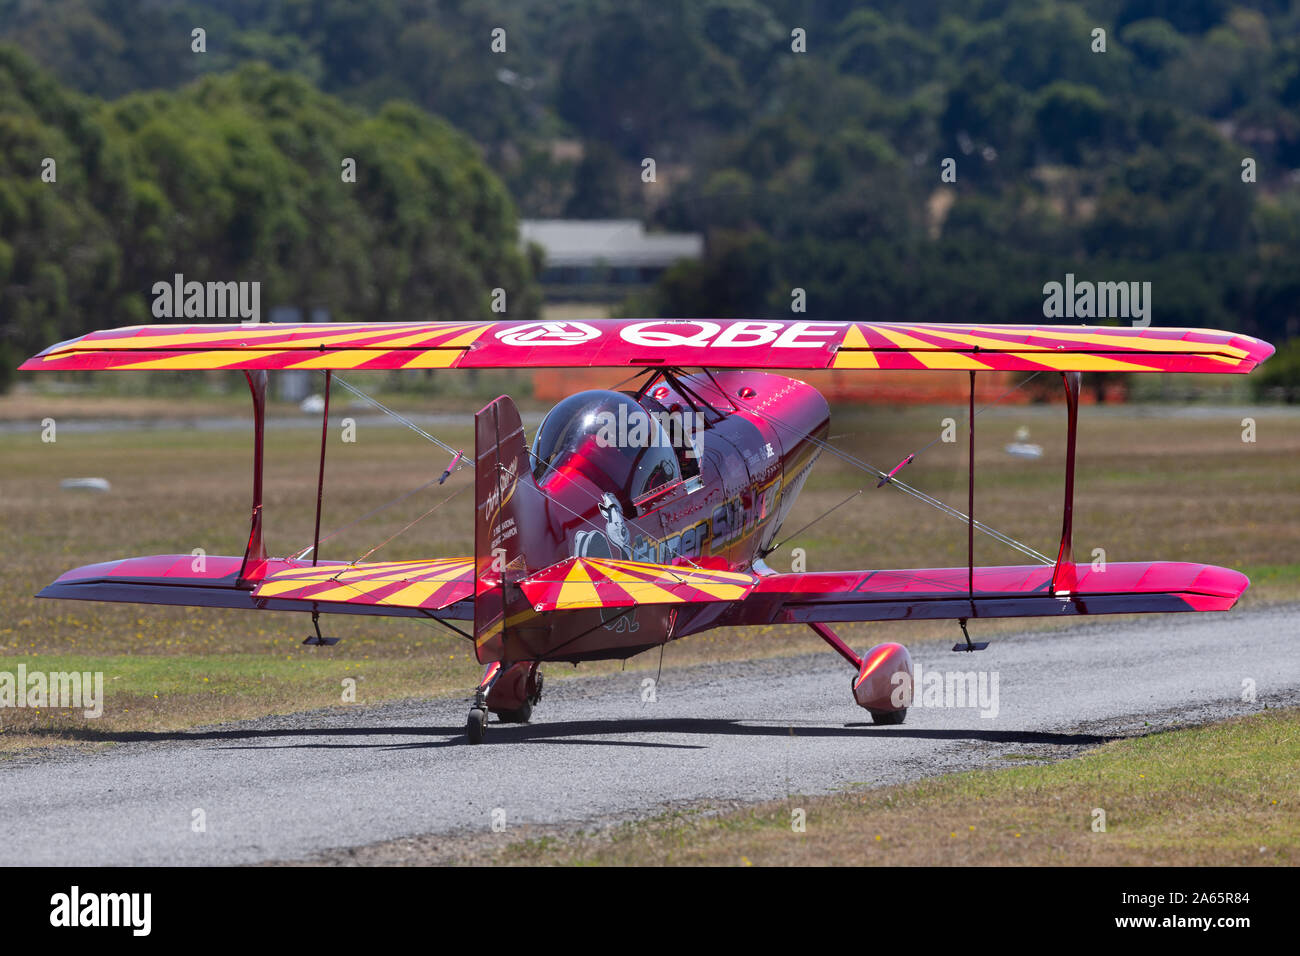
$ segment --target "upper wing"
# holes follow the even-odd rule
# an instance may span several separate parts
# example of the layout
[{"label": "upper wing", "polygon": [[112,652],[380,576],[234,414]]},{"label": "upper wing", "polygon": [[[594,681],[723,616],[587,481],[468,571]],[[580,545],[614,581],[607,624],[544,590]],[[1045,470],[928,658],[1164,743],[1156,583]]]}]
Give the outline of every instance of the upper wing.
[{"label": "upper wing", "polygon": [[1246,373],[1273,353],[1273,346],[1246,335],[1199,329],[741,320],[606,319],[578,321],[447,323],[326,323],[139,326],[94,332],[50,347],[21,365],[22,370],[376,369],[679,366],[719,368],[1188,372]]},{"label": "upper wing", "polygon": [[720,620],[713,620],[709,626],[759,624],[1016,617],[1091,614],[1229,610],[1249,585],[1249,579],[1237,571],[1214,566],[1177,562],[1108,563],[1103,571],[1086,564],[1076,564],[1077,584],[1068,594],[1052,593],[1052,566],[975,567],[972,593],[969,568],[922,569],[773,574],[760,577],[757,585]]}]

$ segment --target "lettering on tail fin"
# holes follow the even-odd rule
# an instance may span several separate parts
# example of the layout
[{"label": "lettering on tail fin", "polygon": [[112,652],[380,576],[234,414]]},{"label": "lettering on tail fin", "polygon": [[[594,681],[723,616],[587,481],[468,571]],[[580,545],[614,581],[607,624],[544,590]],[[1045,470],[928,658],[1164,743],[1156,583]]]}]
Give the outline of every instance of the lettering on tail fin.
[{"label": "lettering on tail fin", "polygon": [[544,566],[547,562],[529,562],[524,552],[528,515],[539,515],[540,495],[532,476],[522,423],[517,408],[508,396],[501,396],[480,411],[475,418],[475,557],[476,580],[474,634],[477,658],[483,663],[504,659],[506,628],[532,610],[516,583],[527,574]]}]

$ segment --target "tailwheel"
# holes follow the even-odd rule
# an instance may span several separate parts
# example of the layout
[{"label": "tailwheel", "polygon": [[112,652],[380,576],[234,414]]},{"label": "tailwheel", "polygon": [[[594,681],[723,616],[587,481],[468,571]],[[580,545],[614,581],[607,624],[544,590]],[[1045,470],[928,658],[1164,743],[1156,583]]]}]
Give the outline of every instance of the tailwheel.
[{"label": "tailwheel", "polygon": [[527,723],[531,718],[534,707],[541,701],[543,684],[543,676],[538,666],[535,662],[530,668],[524,683],[524,698],[519,707],[495,710],[499,721],[503,723]]},{"label": "tailwheel", "polygon": [[479,744],[483,742],[486,732],[488,720],[488,713],[486,709],[475,708],[470,709],[466,727],[466,736],[469,744]]},{"label": "tailwheel", "polygon": [[496,711],[499,722],[504,723],[525,723],[530,720],[532,713],[533,707],[531,702],[525,701],[521,707],[510,710]]},{"label": "tailwheel", "polygon": [[873,724],[884,725],[896,725],[903,724],[905,720],[907,712],[907,708],[905,707],[898,710],[888,711],[870,710]]}]

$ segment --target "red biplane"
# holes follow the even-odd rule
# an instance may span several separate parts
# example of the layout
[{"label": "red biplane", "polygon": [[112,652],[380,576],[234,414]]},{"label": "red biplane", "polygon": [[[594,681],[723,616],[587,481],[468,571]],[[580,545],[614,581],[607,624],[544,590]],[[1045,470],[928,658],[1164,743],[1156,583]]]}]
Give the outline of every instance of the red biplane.
[{"label": "red biplane", "polygon": [[[968,619],[1050,615],[1229,610],[1249,585],[1247,577],[1231,569],[1180,562],[1110,563],[1103,572],[1073,561],[1071,536],[1080,373],[1085,371],[1247,373],[1272,353],[1271,345],[1247,336],[1207,330],[793,321],[633,319],[527,322],[146,326],[96,332],[56,345],[23,364],[22,370],[243,370],[252,391],[255,429],[251,532],[243,557],[208,558],[200,572],[189,554],[128,558],[70,570],[41,592],[40,597],[312,612],[412,616],[439,621],[470,640],[485,671],[468,716],[467,738],[480,743],[492,711],[503,722],[527,721],[542,692],[542,662],[621,659],[715,627],[804,622],[851,664],[853,697],[881,723],[901,723],[910,702],[911,661],[901,644],[880,644],[860,657],[829,628],[831,623],[928,619]],[[475,425],[475,554],[395,563],[349,563],[319,559],[319,493],[315,547],[294,557],[269,557],[263,539],[262,482],[265,391],[269,369],[316,369],[325,372],[327,408],[332,373],[344,370],[540,368],[603,367],[635,370],[635,388],[584,391],[560,402],[547,415],[529,446],[515,403],[501,396],[477,413]],[[969,442],[974,452],[975,375],[987,371],[1060,373],[1066,402],[1068,430],[1061,540],[1054,560],[986,526],[974,518],[974,454],[966,512],[941,504],[903,482],[896,473],[878,470],[828,444],[829,405],[812,386],[768,370],[923,369],[970,372]],[[816,460],[823,452],[846,458],[886,484],[942,507],[968,525],[968,564],[957,568],[776,573],[763,563]],[[1035,561],[1017,566],[975,566],[974,532],[992,535]],[[953,650],[980,649],[968,637]]]}]

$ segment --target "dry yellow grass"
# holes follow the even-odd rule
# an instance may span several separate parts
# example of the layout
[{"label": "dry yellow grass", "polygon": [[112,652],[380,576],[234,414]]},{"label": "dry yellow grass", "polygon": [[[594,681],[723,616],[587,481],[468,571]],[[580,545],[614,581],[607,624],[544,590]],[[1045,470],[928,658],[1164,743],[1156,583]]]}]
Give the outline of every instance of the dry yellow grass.
[{"label": "dry yellow grass", "polygon": [[[478,673],[467,643],[430,622],[340,617],[328,619],[326,631],[344,640],[334,648],[302,648],[307,616],[36,600],[33,594],[67,568],[126,555],[160,553],[238,554],[247,535],[251,441],[248,431],[171,430],[86,433],[63,429],[54,444],[42,443],[38,432],[0,434],[0,539],[1,665],[101,661],[113,677],[107,715],[92,728],[67,715],[2,714],[8,739],[83,739],[107,733],[183,726],[331,704],[345,669],[365,671],[368,700],[470,690]],[[1148,417],[1137,407],[1083,412],[1076,522],[1076,555],[1086,561],[1099,546],[1110,561],[1159,558],[1202,561],[1242,568],[1256,579],[1246,603],[1300,596],[1300,495],[1296,495],[1300,415],[1282,412],[1259,417],[1257,443],[1241,443],[1240,413],[1228,408],[1212,418]],[[837,459],[824,456],[786,527],[793,531],[865,484],[868,491],[790,542],[805,549],[808,569],[960,565],[965,561],[965,526],[875,483]],[[1051,554],[1059,531],[1064,440],[1060,408],[993,411],[981,416],[977,512],[982,519]],[[404,429],[359,425],[356,443],[338,441],[336,424],[329,450],[323,529],[328,533],[441,472],[448,456]],[[329,558],[357,558],[395,534],[373,560],[469,554],[472,548],[470,481],[464,471],[440,488],[426,490],[327,541],[321,552]],[[266,476],[266,530],[272,553],[289,553],[311,543],[318,432],[304,428],[271,431]],[[886,469],[937,436],[944,417],[962,418],[960,408],[856,408],[836,412],[831,425],[836,444]],[[819,650],[825,646],[804,628],[773,627],[715,631],[669,647],[667,665]],[[902,472],[909,482],[964,508],[963,447],[939,442]],[[844,637],[859,648],[885,640],[953,639],[953,624],[844,625]],[[1023,423],[1046,451],[1041,462],[1014,460],[1000,451]],[[101,475],[114,484],[109,494],[59,491],[61,477]],[[978,622],[980,638],[1023,627],[1088,626],[1057,621]],[[1015,552],[979,538],[975,557],[982,563],[1015,563]],[[220,683],[221,694],[189,678],[167,679],[168,657]],[[466,448],[471,436],[467,426],[434,428],[445,441]],[[170,400],[172,414],[198,415],[207,402]],[[441,407],[442,398],[404,397],[404,409]],[[22,415],[44,417],[39,401],[26,396]],[[788,546],[771,556],[774,568],[790,567]],[[656,654],[629,666],[657,666]],[[618,665],[583,666],[585,674]],[[259,661],[275,673],[261,680]]]}]

